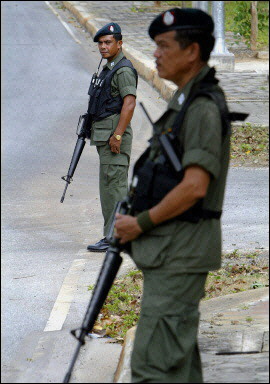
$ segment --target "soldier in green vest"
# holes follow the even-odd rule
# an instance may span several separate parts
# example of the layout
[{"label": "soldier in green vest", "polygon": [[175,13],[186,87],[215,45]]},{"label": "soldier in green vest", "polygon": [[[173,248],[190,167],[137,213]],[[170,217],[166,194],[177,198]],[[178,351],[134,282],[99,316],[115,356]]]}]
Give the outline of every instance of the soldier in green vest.
[{"label": "soldier in green vest", "polygon": [[91,137],[90,144],[96,146],[100,161],[99,183],[101,207],[104,220],[103,233],[104,237],[96,243],[88,246],[87,249],[92,252],[105,252],[109,245],[106,238],[115,205],[118,201],[123,199],[127,195],[128,181],[128,171],[130,159],[132,140],[132,129],[130,124],[136,104],[136,92],[138,76],[131,62],[125,58],[122,52],[122,38],[120,26],[116,23],[108,23],[95,34],[94,40],[97,44],[102,58],[107,60],[107,64],[103,66],[103,70],[95,81],[94,85],[91,89],[88,111],[91,115],[92,124],[91,129]]},{"label": "soldier in green vest", "polygon": [[[163,13],[153,20],[149,28],[149,36],[157,43],[154,55],[159,76],[176,84],[178,88],[169,104],[167,110],[154,125],[155,133],[152,138],[150,147],[134,166],[136,181],[132,215],[116,214],[115,236],[120,239],[120,244],[131,243],[131,256],[144,275],[144,287],[140,318],[137,328],[131,361],[132,383],[202,383],[203,377],[197,338],[199,319],[199,303],[204,295],[205,283],[209,270],[219,269],[221,265],[221,225],[220,221],[229,160],[230,136],[230,122],[232,115],[228,111],[224,95],[215,76],[215,70],[207,65],[215,40],[213,34],[214,26],[211,16],[198,9],[184,9],[174,8]],[[174,169],[166,151],[161,148],[161,138],[166,137],[171,139],[181,165],[181,169]]]}]

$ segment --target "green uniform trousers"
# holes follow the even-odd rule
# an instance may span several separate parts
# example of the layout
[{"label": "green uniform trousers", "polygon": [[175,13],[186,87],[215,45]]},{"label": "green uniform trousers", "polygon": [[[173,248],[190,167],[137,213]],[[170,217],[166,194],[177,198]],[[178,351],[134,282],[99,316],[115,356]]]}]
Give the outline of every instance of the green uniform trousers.
[{"label": "green uniform trousers", "polygon": [[203,383],[201,363],[197,340],[197,336],[199,321],[199,313],[198,308],[200,299],[204,296],[204,290],[207,273],[180,273],[175,270],[165,270],[161,268],[143,270],[144,278],[144,290],[140,318],[137,329],[131,361],[132,383],[171,383]]},{"label": "green uniform trousers", "polygon": [[99,187],[101,207],[104,220],[103,235],[107,236],[112,221],[114,209],[117,202],[122,200],[127,196],[128,190],[128,172],[130,161],[130,157],[132,141],[132,130],[130,124],[127,127],[123,135],[119,155],[110,151],[109,141],[110,137],[117,127],[120,118],[120,114],[114,114],[100,121],[93,122],[91,133],[91,145],[95,145],[98,153],[100,162],[99,179]]},{"label": "green uniform trousers", "polygon": [[115,206],[118,201],[123,200],[127,196],[128,190],[128,166],[120,165],[102,165],[101,163],[100,168],[99,183],[100,193],[100,197],[102,212],[104,219],[104,236],[107,236],[113,217],[113,213]]},{"label": "green uniform trousers", "polygon": [[129,165],[123,165],[127,163],[127,155],[123,154],[117,155],[119,159],[118,163],[124,163],[122,164],[112,164],[105,160],[110,152],[108,145],[106,146],[101,146],[97,147],[100,158],[99,181],[99,185],[100,197],[102,212],[104,220],[104,224],[103,233],[105,237],[108,234],[111,223],[112,222],[114,209],[117,202],[124,199],[127,195],[128,191],[128,173]]}]

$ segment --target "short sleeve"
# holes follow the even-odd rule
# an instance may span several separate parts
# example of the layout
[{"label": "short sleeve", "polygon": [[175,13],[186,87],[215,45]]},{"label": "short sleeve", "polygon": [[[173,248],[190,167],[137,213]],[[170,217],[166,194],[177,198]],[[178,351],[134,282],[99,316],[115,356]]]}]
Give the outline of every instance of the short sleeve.
[{"label": "short sleeve", "polygon": [[194,101],[188,110],[184,120],[182,132],[183,152],[182,162],[183,168],[185,168],[190,165],[199,165],[211,174],[215,179],[219,176],[221,165],[222,135],[222,123],[219,110],[216,104],[210,99],[200,97]]},{"label": "short sleeve", "polygon": [[134,72],[131,68],[127,67],[123,67],[118,70],[114,76],[111,84],[112,88],[112,96],[115,96],[120,94],[121,98],[123,98],[128,95],[134,95],[136,98],[137,87],[136,80],[136,76]]}]

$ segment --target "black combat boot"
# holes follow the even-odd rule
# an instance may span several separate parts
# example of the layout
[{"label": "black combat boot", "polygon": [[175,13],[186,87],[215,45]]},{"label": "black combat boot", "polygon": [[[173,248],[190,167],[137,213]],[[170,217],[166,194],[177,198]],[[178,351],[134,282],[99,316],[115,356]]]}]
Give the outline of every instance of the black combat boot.
[{"label": "black combat boot", "polygon": [[91,252],[106,252],[109,246],[109,244],[105,237],[96,243],[92,245],[87,246],[87,250]]}]

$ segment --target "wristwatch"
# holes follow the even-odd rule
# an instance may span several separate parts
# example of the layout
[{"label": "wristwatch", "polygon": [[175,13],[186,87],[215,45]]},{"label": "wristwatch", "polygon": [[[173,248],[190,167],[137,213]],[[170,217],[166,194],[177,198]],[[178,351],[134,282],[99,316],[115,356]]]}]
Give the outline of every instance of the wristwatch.
[{"label": "wristwatch", "polygon": [[119,141],[120,141],[122,136],[120,135],[118,135],[114,133],[113,136]]}]

